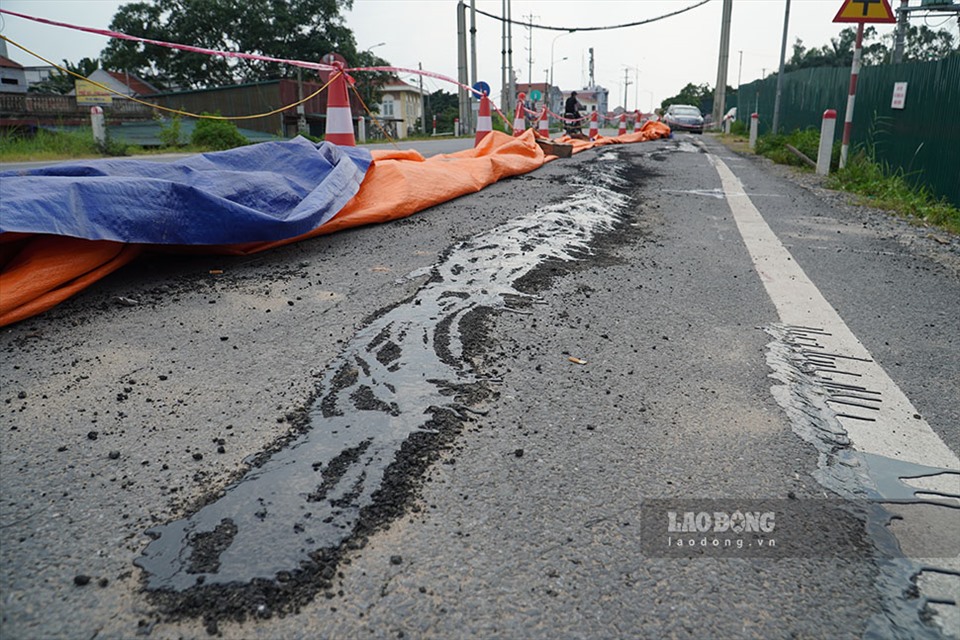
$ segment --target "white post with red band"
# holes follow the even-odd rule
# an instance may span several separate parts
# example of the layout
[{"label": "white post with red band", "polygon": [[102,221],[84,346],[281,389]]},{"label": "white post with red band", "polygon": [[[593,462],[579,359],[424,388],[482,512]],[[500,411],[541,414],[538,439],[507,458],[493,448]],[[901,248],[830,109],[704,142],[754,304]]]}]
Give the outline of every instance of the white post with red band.
[{"label": "white post with red band", "polygon": [[618,136],[622,136],[626,134],[627,129],[626,124],[626,112],[621,113],[619,119]]},{"label": "white post with red band", "polygon": [[816,173],[824,176],[829,174],[832,154],[833,143],[835,132],[837,115],[836,111],[832,109],[828,109],[823,113],[817,162]]},{"label": "white post with red band", "polygon": [[352,117],[347,88],[348,77],[342,64],[338,61],[333,62],[335,76],[328,89],[327,103],[325,140],[341,146],[356,146]]},{"label": "white post with red band", "polygon": [[102,107],[98,106],[93,106],[90,110],[91,123],[94,141],[96,145],[102,148],[106,146],[107,139],[104,115]]},{"label": "white post with red band", "polygon": [[755,149],[757,143],[758,133],[758,127],[759,117],[758,113],[755,112],[751,114],[751,119],[749,137],[749,145],[750,149]]},{"label": "white post with red band", "polygon": [[593,140],[598,137],[599,133],[599,129],[598,112],[593,110],[590,120],[589,135],[590,140]]},{"label": "white post with red band", "polygon": [[641,131],[641,126],[642,126],[641,122],[642,116],[639,110],[635,110],[634,132],[636,133]]},{"label": "white post with red band", "polygon": [[864,29],[864,22],[858,24],[854,53],[851,70],[851,75],[847,106],[846,110],[839,166],[841,170],[846,166],[848,157],[851,134],[858,77],[861,60]]}]

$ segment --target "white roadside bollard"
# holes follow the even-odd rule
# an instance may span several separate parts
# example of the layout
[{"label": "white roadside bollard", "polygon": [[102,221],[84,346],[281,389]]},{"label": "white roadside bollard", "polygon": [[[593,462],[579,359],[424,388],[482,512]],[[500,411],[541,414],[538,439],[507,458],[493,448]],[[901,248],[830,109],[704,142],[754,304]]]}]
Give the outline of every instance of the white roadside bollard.
[{"label": "white roadside bollard", "polygon": [[98,106],[93,106],[90,110],[91,123],[94,141],[101,149],[106,147],[106,136],[105,121],[102,107]]},{"label": "white roadside bollard", "polygon": [[827,176],[830,172],[830,168],[833,144],[835,133],[837,115],[836,111],[832,109],[827,109],[823,115],[821,129],[816,171],[818,175]]},{"label": "white roadside bollard", "polygon": [[362,116],[358,118],[357,129],[358,133],[358,137],[361,142],[366,142],[367,137],[366,134],[366,118]]},{"label": "white roadside bollard", "polygon": [[749,145],[750,149],[755,149],[757,141],[758,135],[758,125],[759,117],[758,113],[751,113],[751,119],[749,137]]},{"label": "white roadside bollard", "polygon": [[732,118],[728,117],[727,116],[724,120],[724,133],[728,135],[730,134],[731,130],[732,122]]}]

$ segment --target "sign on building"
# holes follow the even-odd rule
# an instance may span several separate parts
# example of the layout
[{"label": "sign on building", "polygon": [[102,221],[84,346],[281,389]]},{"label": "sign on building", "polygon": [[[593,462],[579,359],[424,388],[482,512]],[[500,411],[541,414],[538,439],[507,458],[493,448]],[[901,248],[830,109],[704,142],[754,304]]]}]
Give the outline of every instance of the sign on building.
[{"label": "sign on building", "polygon": [[113,96],[109,91],[87,80],[76,79],[75,83],[76,97],[78,105],[111,105]]}]

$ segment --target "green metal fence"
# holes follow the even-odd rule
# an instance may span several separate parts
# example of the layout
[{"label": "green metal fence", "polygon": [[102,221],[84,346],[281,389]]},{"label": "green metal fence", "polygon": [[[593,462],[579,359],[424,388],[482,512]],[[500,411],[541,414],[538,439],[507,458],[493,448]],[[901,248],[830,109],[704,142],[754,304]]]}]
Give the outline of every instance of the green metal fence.
[{"label": "green metal fence", "polygon": [[[877,160],[903,172],[913,183],[926,185],[934,194],[960,207],[960,54],[937,62],[909,63],[862,68],[859,77],[851,142],[853,150],[871,148]],[[837,111],[836,139],[841,140],[849,86],[850,68],[815,68],[784,74],[781,99],[780,132],[811,127],[819,129],[823,112],[831,108]],[[749,113],[758,112],[760,135],[771,130],[776,89],[776,77],[741,85],[737,104],[739,117],[749,123]],[[891,105],[896,82],[907,82],[905,109],[894,109]]]}]

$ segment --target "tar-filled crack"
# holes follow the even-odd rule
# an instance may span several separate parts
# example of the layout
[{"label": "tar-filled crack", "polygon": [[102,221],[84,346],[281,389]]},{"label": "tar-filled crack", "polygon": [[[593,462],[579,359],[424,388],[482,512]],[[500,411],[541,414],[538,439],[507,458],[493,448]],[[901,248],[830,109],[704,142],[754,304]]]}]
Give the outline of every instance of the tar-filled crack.
[{"label": "tar-filled crack", "polygon": [[[581,190],[563,202],[535,211],[523,219],[452,246],[432,269],[430,278],[411,298],[373,314],[324,375],[306,425],[253,462],[256,469],[187,517],[150,530],[151,541],[136,564],[144,568],[144,588],[161,613],[170,618],[204,617],[208,631],[216,632],[220,621],[293,614],[320,594],[335,598],[337,569],[342,559],[411,508],[428,469],[451,445],[466,423],[485,413],[476,406],[495,395],[478,368],[488,348],[488,317],[503,309],[532,302],[531,292],[547,286],[560,272],[576,268],[576,260],[589,257],[592,262],[616,261],[597,247],[613,246],[636,237],[628,223],[630,198],[622,193],[628,186],[617,174],[626,170],[622,162],[589,165],[579,177]],[[184,567],[182,557],[204,559]],[[616,158],[616,150],[601,153]]]},{"label": "tar-filled crack", "polygon": [[[810,361],[807,341],[821,330],[776,324],[765,330],[775,339],[767,347],[767,362],[772,372],[770,377],[780,383],[770,388],[773,396],[789,418],[793,431],[816,449],[819,455],[818,470],[813,474],[819,483],[839,497],[849,501],[849,511],[861,521],[872,546],[871,555],[877,568],[876,586],[880,594],[882,611],[869,621],[864,637],[907,639],[943,637],[939,629],[931,624],[931,613],[915,584],[920,571],[937,571],[917,563],[905,556],[896,537],[887,525],[895,518],[884,505],[893,503],[933,505],[937,503],[917,498],[918,490],[902,482],[902,478],[915,478],[955,472],[912,464],[859,452],[851,446],[851,441],[830,402],[836,391],[834,384],[817,375],[818,361]],[[870,390],[857,387],[859,395],[871,394]]]}]

